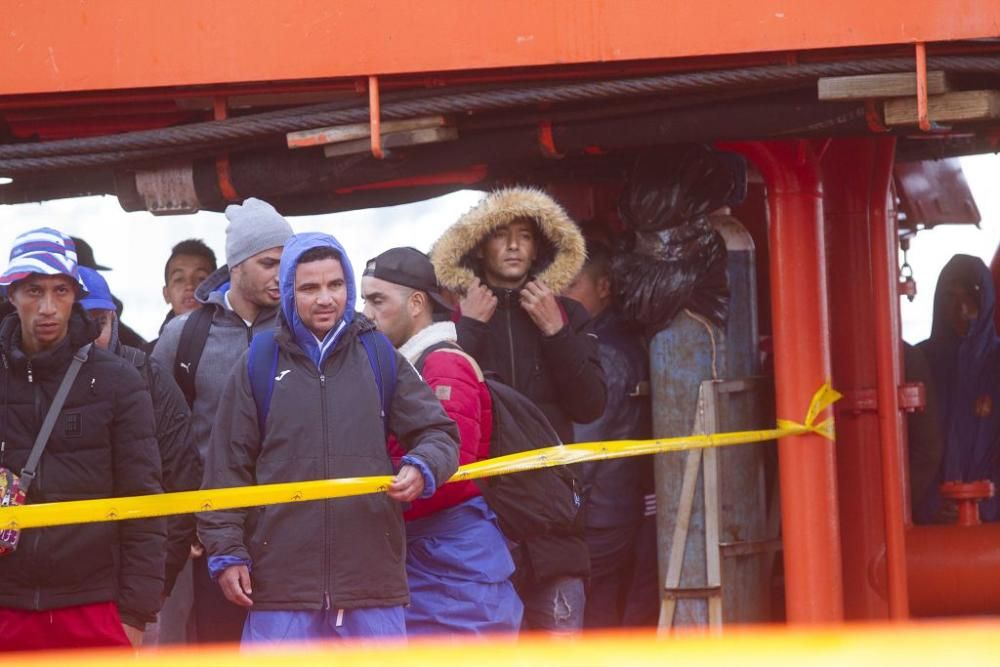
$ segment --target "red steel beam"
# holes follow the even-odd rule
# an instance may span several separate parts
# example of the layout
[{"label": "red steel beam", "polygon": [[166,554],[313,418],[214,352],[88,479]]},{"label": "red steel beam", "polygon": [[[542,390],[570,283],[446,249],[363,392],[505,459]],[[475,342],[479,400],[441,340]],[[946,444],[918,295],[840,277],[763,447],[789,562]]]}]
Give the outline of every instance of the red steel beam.
[{"label": "red steel beam", "polygon": [[875,306],[875,327],[878,411],[881,448],[882,480],[887,562],[887,576],[890,618],[897,620],[906,619],[910,613],[907,589],[905,527],[910,523],[908,486],[903,439],[904,427],[899,401],[899,387],[902,382],[900,323],[898,285],[897,230],[896,218],[889,216],[889,190],[895,151],[895,138],[887,137],[879,140],[872,162],[870,194],[873,294]]},{"label": "red steel beam", "polygon": [[[807,142],[753,142],[728,145],[753,161],[762,174],[767,185],[770,220],[769,240],[771,257],[772,312],[775,359],[776,404],[778,418],[801,419],[816,389],[831,378],[822,190],[819,169],[813,150]],[[830,623],[844,620],[840,529],[834,444],[816,434],[779,440],[779,458],[787,617],[790,623]]]},{"label": "red steel beam", "polygon": [[582,63],[621,63],[635,60],[892,45],[995,37],[1000,31],[1000,3],[979,0],[945,3],[935,0],[796,0],[685,2],[634,1],[626,4],[596,0],[512,0],[472,3],[462,0],[385,1],[357,0],[238,0],[147,2],[128,0],[24,0],[3,3],[3,29],[0,33],[0,95],[266,82]]}]

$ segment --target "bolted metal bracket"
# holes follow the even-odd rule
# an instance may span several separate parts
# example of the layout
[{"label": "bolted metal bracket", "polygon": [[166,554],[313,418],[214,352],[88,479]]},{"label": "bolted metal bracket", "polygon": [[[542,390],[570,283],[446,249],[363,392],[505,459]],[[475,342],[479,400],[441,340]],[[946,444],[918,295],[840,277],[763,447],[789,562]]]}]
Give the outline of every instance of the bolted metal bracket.
[{"label": "bolted metal bracket", "polygon": [[838,405],[839,409],[854,415],[858,415],[867,412],[877,412],[878,408],[878,402],[876,388],[863,388],[861,389],[847,390],[843,392],[843,398]]},{"label": "bolted metal bracket", "polygon": [[[855,415],[867,412],[877,412],[879,407],[876,388],[863,388],[852,390],[845,390],[843,399],[838,403],[839,409]],[[898,388],[898,401],[900,410],[909,413],[922,411],[926,405],[926,389],[922,382],[903,383]]]},{"label": "bolted metal bracket", "polygon": [[923,411],[926,406],[926,389],[923,383],[916,382],[902,384],[898,391],[900,409],[905,412],[910,413]]}]

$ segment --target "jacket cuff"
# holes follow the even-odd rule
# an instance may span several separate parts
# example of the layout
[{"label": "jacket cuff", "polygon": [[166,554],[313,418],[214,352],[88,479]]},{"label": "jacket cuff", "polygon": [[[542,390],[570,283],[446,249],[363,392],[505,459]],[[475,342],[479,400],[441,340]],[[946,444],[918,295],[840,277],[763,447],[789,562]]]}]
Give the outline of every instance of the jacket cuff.
[{"label": "jacket cuff", "polygon": [[404,455],[401,460],[401,464],[415,466],[423,477],[424,484],[424,488],[419,498],[424,499],[431,497],[435,493],[437,486],[436,481],[428,465],[420,457],[409,455]]},{"label": "jacket cuff", "polygon": [[244,565],[248,567],[248,569],[252,569],[252,560],[239,557],[226,555],[220,556],[210,556],[208,559],[208,567],[211,579],[215,582],[221,574],[228,568],[233,566]]},{"label": "jacket cuff", "polygon": [[562,327],[558,331],[553,334],[549,335],[542,335],[542,339],[547,342],[556,341],[560,339],[565,338],[570,330],[570,324],[564,323]]},{"label": "jacket cuff", "polygon": [[489,324],[468,316],[466,315],[462,315],[459,320],[456,326],[460,325],[464,327],[468,327],[472,329],[477,329],[482,332],[487,333],[489,332]]}]

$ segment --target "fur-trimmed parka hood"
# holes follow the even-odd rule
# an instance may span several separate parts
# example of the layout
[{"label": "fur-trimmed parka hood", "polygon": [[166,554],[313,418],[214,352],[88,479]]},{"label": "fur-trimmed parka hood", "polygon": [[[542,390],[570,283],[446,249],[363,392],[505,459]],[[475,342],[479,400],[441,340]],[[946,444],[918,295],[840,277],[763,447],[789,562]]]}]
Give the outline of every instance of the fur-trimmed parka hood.
[{"label": "fur-trimmed parka hood", "polygon": [[531,274],[557,293],[568,287],[582,267],[586,259],[585,243],[579,228],[552,197],[537,188],[515,187],[492,192],[448,229],[432,248],[431,257],[439,283],[449,290],[464,293],[476,277],[482,278],[476,251],[484,239],[497,228],[520,218],[529,218],[535,221],[543,238],[541,250]]}]

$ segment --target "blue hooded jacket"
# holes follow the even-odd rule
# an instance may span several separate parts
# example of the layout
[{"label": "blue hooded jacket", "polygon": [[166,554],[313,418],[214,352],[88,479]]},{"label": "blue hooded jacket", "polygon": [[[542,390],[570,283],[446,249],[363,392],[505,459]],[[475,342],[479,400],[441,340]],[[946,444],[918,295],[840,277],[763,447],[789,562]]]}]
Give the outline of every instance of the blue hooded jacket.
[{"label": "blue hooded jacket", "polygon": [[[281,302],[280,307],[282,318],[292,332],[297,343],[310,357],[319,368],[355,315],[356,293],[355,280],[353,268],[345,250],[335,238],[327,234],[315,232],[307,232],[293,235],[285,245],[281,257],[279,281],[281,294]],[[301,256],[308,251],[319,247],[328,247],[336,252],[342,266],[347,290],[347,297],[341,319],[327,334],[322,342],[318,342],[316,338],[303,322],[296,311],[294,290],[295,274]]]},{"label": "blue hooded jacket", "polygon": [[[956,480],[968,482],[986,479],[1000,485],[1000,344],[995,325],[995,292],[990,271],[980,258],[960,254],[951,259],[940,274],[935,294],[931,337],[918,346],[925,354],[934,380],[944,444],[942,462],[937,481],[914,512],[916,520],[930,521],[936,516],[941,504],[938,488],[939,482]],[[948,319],[949,293],[948,287],[956,281],[978,287],[980,297],[979,312],[965,336],[958,335]],[[1000,520],[1000,499],[995,498],[979,504],[983,521]]]},{"label": "blue hooded jacket", "polygon": [[[306,232],[291,236],[282,251],[279,272],[279,283],[281,295],[280,317],[290,330],[296,342],[320,369],[355,316],[356,291],[353,267],[342,245],[331,235],[315,232]],[[320,342],[299,317],[295,305],[295,272],[301,258],[307,251],[320,247],[328,247],[335,251],[343,269],[347,292],[347,296],[341,318]],[[419,457],[407,455],[402,458],[401,463],[416,466],[424,480],[424,490],[421,497],[430,497],[436,489],[436,480],[429,466]],[[251,561],[231,556],[221,555],[209,557],[209,569],[212,577],[216,578],[227,568],[234,565],[252,566]],[[228,282],[218,289],[228,289]]]}]

